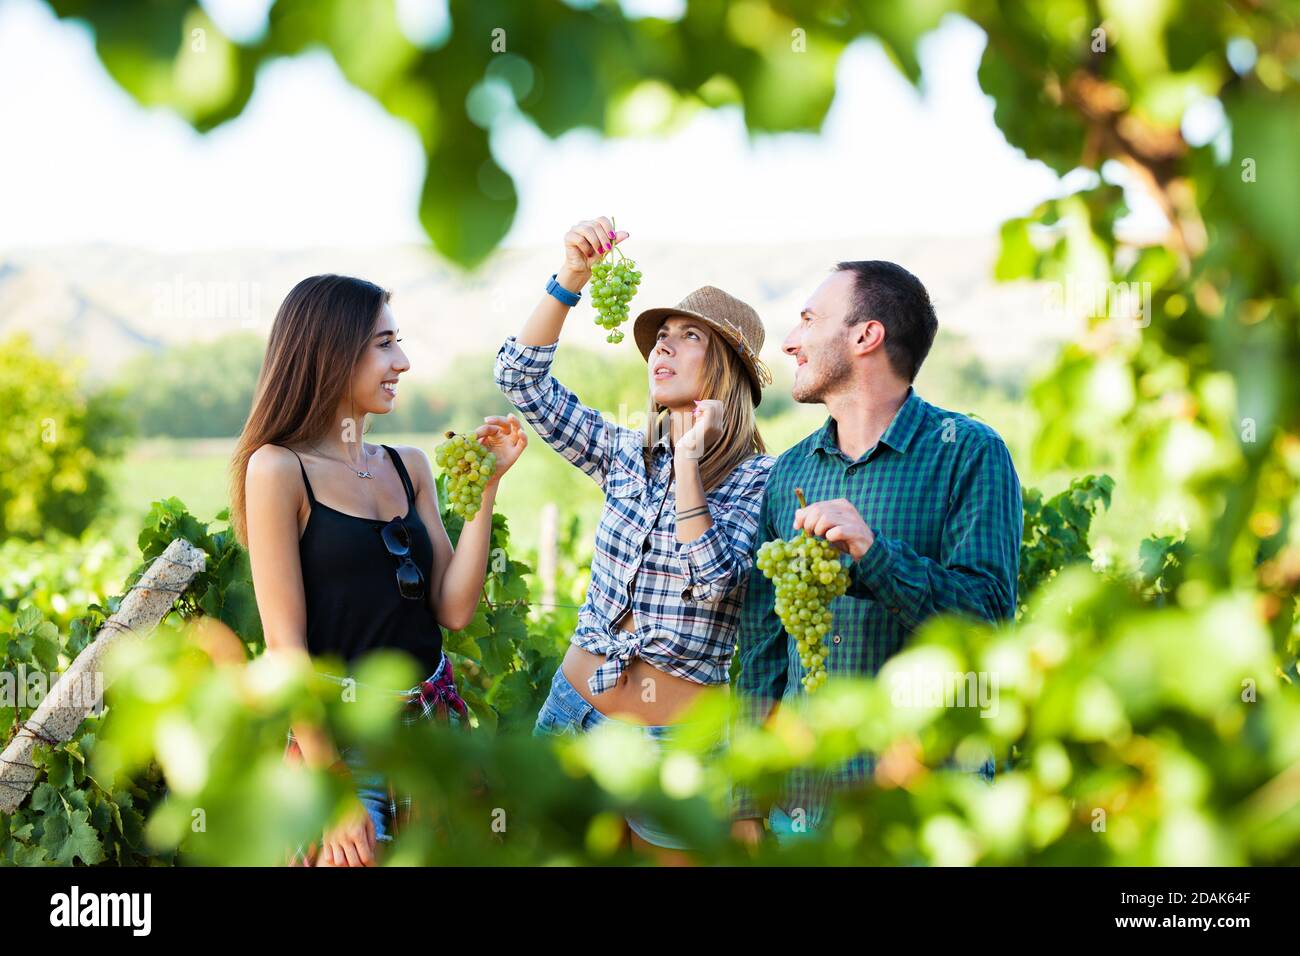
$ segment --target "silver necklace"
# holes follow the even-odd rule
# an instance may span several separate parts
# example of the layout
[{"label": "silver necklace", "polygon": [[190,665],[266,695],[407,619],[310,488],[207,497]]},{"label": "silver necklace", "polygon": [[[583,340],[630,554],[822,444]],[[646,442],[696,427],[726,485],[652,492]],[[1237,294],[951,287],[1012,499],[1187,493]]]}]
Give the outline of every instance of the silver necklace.
[{"label": "silver necklace", "polygon": [[[326,455],[322,452],[313,444],[311,444],[312,449],[322,457],[347,465],[354,473],[358,478],[369,479],[373,479],[373,475],[368,468],[361,470],[356,469],[350,461],[346,463],[332,456]],[[362,450],[366,457],[370,457],[369,453],[365,451],[364,444]]]}]

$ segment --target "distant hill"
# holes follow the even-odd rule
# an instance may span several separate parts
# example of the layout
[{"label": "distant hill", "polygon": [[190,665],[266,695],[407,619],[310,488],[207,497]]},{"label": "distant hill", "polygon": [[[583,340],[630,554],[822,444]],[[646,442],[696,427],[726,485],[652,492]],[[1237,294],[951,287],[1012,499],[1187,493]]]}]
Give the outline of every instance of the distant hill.
[{"label": "distant hill", "polygon": [[[25,329],[45,353],[87,360],[86,377],[94,382],[112,376],[128,358],[180,342],[211,339],[246,328],[266,334],[284,294],[304,276],[330,271],[359,275],[393,290],[393,306],[412,365],[411,378],[433,379],[460,355],[492,350],[524,320],[560,259],[558,241],[554,246],[502,250],[475,273],[463,274],[420,246],[282,251],[236,250],[172,255],[108,244],[49,247],[0,253],[0,337]],[[803,301],[837,260],[852,258],[888,258],[909,268],[928,286],[943,328],[966,336],[977,355],[993,366],[1026,366],[1052,354],[1041,346],[1075,332],[1058,320],[1048,321],[1043,288],[1030,283],[1000,284],[991,279],[997,239],[868,238],[863,240],[713,245],[629,240],[625,251],[638,261],[645,277],[633,309],[674,304],[699,285],[716,284],[756,307],[767,327],[766,362],[781,365],[780,342],[796,320]],[[584,304],[565,339],[590,348],[608,348]],[[620,348],[634,350],[630,335]]]}]

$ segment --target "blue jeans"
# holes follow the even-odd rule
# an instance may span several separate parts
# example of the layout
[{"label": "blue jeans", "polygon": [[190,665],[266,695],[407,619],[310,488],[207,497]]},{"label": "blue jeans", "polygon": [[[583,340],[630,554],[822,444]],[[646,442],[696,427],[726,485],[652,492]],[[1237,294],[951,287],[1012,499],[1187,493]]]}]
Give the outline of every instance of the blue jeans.
[{"label": "blue jeans", "polygon": [[[534,736],[561,736],[587,732],[607,722],[622,723],[640,728],[659,747],[672,735],[672,725],[646,726],[605,716],[579,694],[565,676],[561,667],[555,672],[549,694],[537,716],[533,732]],[[692,848],[645,818],[629,815],[625,818],[631,830],[645,842],[658,847],[679,850],[688,850]]]},{"label": "blue jeans", "polygon": [[773,806],[769,814],[768,821],[770,830],[778,845],[783,847],[791,844],[800,839],[806,839],[814,833],[814,828],[805,822],[801,829],[795,830],[795,821],[785,810],[778,806]]},{"label": "blue jeans", "polygon": [[[807,814],[802,814],[798,820],[779,805],[773,805],[768,815],[768,824],[770,831],[777,842],[778,846],[785,847],[814,836],[822,821],[814,823]],[[991,783],[995,777],[996,762],[991,755],[974,773],[987,782]],[[951,759],[947,765],[951,766]]]}]

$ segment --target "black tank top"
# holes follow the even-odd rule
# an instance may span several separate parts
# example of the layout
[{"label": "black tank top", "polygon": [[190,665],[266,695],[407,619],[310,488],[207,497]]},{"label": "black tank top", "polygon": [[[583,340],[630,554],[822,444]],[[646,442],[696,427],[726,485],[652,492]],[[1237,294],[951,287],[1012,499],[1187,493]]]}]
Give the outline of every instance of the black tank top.
[{"label": "black tank top", "polygon": [[400,456],[390,447],[382,445],[396,469],[406,490],[408,509],[404,521],[411,535],[411,557],[426,580],[426,598],[417,601],[400,596],[396,574],[400,560],[389,553],[379,533],[386,522],[343,513],[316,501],[300,456],[299,461],[311,509],[299,546],[306,603],[307,647],[310,655],[336,655],[348,662],[379,648],[403,650],[421,663],[424,678],[436,671],[442,656],[443,633],[428,603],[427,592],[432,580],[433,550],[429,534],[416,509],[413,487]]}]

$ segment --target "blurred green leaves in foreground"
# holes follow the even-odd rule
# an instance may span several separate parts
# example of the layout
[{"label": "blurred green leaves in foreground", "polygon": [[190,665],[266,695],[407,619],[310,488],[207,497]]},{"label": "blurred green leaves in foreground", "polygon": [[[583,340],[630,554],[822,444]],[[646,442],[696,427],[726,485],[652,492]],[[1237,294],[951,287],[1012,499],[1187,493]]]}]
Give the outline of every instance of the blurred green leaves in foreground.
[{"label": "blurred green leaves in foreground", "polygon": [[[1245,596],[1223,595],[1197,611],[1149,608],[1131,588],[1076,568],[1043,589],[1020,627],[998,630],[938,620],[871,681],[832,681],[801,708],[783,709],[769,728],[741,732],[721,760],[707,754],[729,717],[725,704],[710,703],[662,756],[630,725],[608,724],[592,734],[549,741],[519,733],[463,732],[424,722],[397,730],[396,701],[362,693],[347,701],[339,686],[293,670],[271,656],[214,664],[212,648],[183,627],[168,627],[115,653],[110,707],[86,770],[109,792],[157,765],[167,789],[145,830],[150,853],[209,864],[276,864],[293,843],[314,839],[347,795],[334,776],[288,767],[281,757],[290,720],[324,720],[340,743],[360,745],[420,807],[422,821],[401,833],[387,860],[392,864],[633,862],[615,842],[619,817],[628,812],[650,815],[695,842],[707,862],[742,862],[749,857],[728,842],[728,785],[732,778],[771,792],[783,771],[796,764],[827,767],[864,748],[882,755],[873,787],[838,798],[831,825],[793,850],[764,849],[765,862],[936,864],[1227,864],[1300,862],[1300,815],[1292,768],[1300,758],[1300,701],[1277,674],[1270,642]],[[407,687],[418,678],[406,659],[375,654],[355,672],[359,687]],[[20,814],[30,824],[64,819],[48,783]],[[992,679],[991,691],[953,707],[951,676],[969,674]],[[978,764],[989,749],[1004,760],[1014,747],[1015,761],[990,784],[959,768]],[[957,769],[927,770],[950,760]]]},{"label": "blurred green leaves in foreground", "polygon": [[1241,196],[1242,216],[1276,248],[1295,243],[1297,226],[1275,191],[1296,198],[1282,171],[1295,168],[1295,138],[1271,134],[1296,117],[1295,4],[1226,5],[1209,0],[1102,2],[1079,0],[1012,6],[981,0],[881,0],[865,5],[826,0],[690,0],[676,19],[630,16],[614,1],[447,0],[444,14],[419,27],[400,15],[396,0],[273,0],[264,23],[247,36],[228,37],[196,0],[47,0],[57,15],[89,23],[100,59],[113,79],[145,107],[168,107],[205,133],[241,114],[250,100],[259,68],[275,59],[321,48],[331,55],[345,78],[417,132],[428,163],[419,214],[434,245],[451,260],[473,266],[490,253],[510,227],[517,203],[513,180],[491,148],[491,133],[506,121],[526,120],[550,138],[583,126],[612,136],[666,132],[700,109],[736,107],[752,133],[819,130],[834,97],[837,61],[848,45],[861,37],[877,41],[913,84],[922,81],[917,44],[948,15],[965,16],[989,35],[978,81],[995,102],[994,120],[1009,142],[1062,174],[1112,159],[1147,170],[1180,220],[1188,198],[1176,187],[1187,166],[1203,165],[1182,134],[1181,121],[1208,98],[1220,97],[1260,165],[1262,188]]}]

